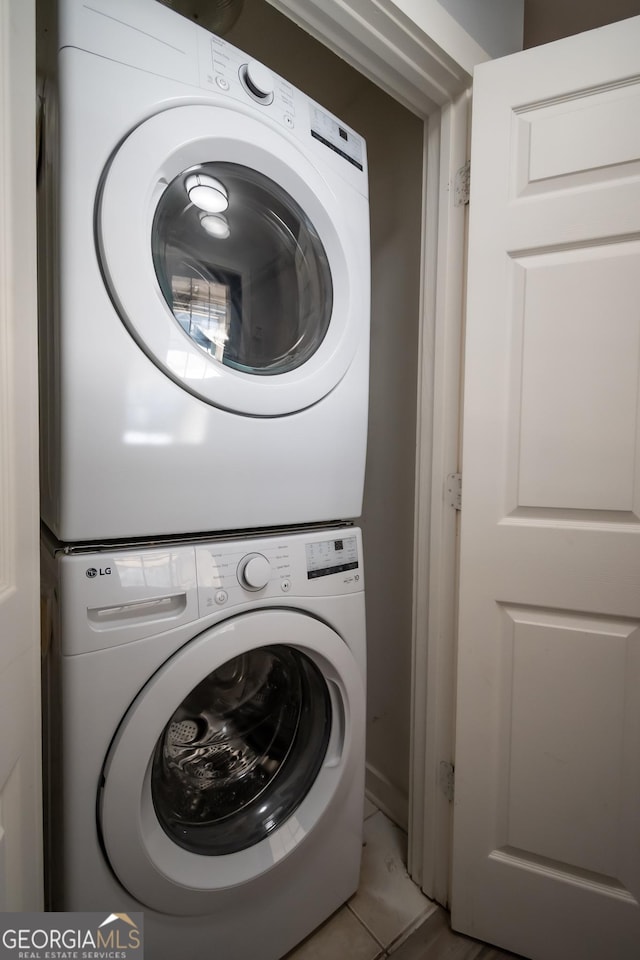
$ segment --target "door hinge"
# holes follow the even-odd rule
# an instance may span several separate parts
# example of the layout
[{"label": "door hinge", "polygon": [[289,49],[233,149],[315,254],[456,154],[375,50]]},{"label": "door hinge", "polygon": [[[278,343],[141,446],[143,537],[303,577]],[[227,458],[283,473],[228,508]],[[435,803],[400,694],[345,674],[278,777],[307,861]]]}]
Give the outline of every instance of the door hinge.
[{"label": "door hinge", "polygon": [[446,491],[447,489],[447,504],[457,510],[461,510],[462,478],[461,472],[447,475]]},{"label": "door hinge", "polygon": [[454,205],[459,206],[468,204],[470,199],[470,161],[456,171],[454,187]]},{"label": "door hinge", "polygon": [[439,782],[441,790],[449,801],[453,802],[454,798],[455,780],[455,770],[452,763],[445,761],[440,761]]}]

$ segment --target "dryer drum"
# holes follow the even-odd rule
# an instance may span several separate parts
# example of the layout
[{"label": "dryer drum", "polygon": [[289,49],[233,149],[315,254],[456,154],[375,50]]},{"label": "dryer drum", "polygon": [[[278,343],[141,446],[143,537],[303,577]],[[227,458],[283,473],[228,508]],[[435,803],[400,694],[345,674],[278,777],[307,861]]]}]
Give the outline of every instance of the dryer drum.
[{"label": "dryer drum", "polygon": [[265,648],[257,648],[230,661],[208,675],[188,695],[170,719],[156,745],[151,780],[154,809],[165,832],[182,847],[199,854],[218,855],[240,851],[260,841],[289,818],[313,785],[324,759],[331,730],[331,702],[324,677],[309,657],[290,647],[277,645]]}]

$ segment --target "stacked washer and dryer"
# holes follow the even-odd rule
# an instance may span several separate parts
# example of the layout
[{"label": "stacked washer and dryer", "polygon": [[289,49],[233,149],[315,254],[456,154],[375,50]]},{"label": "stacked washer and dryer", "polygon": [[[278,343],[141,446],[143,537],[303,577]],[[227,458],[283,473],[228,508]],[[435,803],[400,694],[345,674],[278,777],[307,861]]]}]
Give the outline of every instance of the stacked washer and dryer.
[{"label": "stacked washer and dryer", "polygon": [[366,145],[358,134],[262,65],[155,0],[59,0],[56,8],[43,0],[41,69],[46,77],[40,179],[43,582],[52,624],[44,671],[48,908],[143,915],[147,956],[157,960],[280,958],[342,904],[357,888],[360,861],[364,772],[366,646],[361,534],[351,523],[361,513],[367,424],[369,321],[369,243]]}]

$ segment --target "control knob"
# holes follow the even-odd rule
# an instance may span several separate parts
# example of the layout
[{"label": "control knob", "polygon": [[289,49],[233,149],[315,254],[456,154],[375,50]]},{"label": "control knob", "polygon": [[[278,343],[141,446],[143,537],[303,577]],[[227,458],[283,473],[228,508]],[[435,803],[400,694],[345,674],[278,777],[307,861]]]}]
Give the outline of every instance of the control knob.
[{"label": "control knob", "polygon": [[251,60],[245,66],[242,71],[242,76],[247,87],[252,94],[260,100],[269,102],[273,99],[274,87],[273,75],[269,69],[259,62],[255,60]]},{"label": "control knob", "polygon": [[271,569],[270,564],[267,558],[261,554],[255,553],[251,553],[243,558],[240,562],[237,572],[239,583],[245,588],[252,591],[258,591],[262,589],[267,585],[271,578]]}]

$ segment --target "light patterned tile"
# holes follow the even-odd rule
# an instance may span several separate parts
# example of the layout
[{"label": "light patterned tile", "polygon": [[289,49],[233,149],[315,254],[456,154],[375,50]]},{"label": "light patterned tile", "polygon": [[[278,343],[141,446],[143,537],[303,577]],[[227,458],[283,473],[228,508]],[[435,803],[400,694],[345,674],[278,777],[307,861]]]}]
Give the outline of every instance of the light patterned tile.
[{"label": "light patterned tile", "polygon": [[438,906],[433,914],[407,938],[397,950],[392,948],[389,952],[390,960],[523,960],[509,953],[498,950],[471,938],[454,933],[451,929],[448,912]]},{"label": "light patterned tile", "polygon": [[417,929],[412,933],[398,949],[391,952],[391,960],[439,960],[444,957],[448,960],[475,960],[480,950],[478,943],[456,935],[450,930],[447,912],[439,906],[434,913]]},{"label": "light patterned tile", "polygon": [[379,811],[365,821],[363,856],[360,885],[356,893],[347,905],[384,947],[397,943],[436,909],[436,905],[426,898],[411,880],[406,870],[406,834]]},{"label": "light patterned tile", "polygon": [[358,920],[347,908],[343,907],[301,944],[286,956],[285,960],[348,960],[376,960],[384,954],[381,947]]}]

